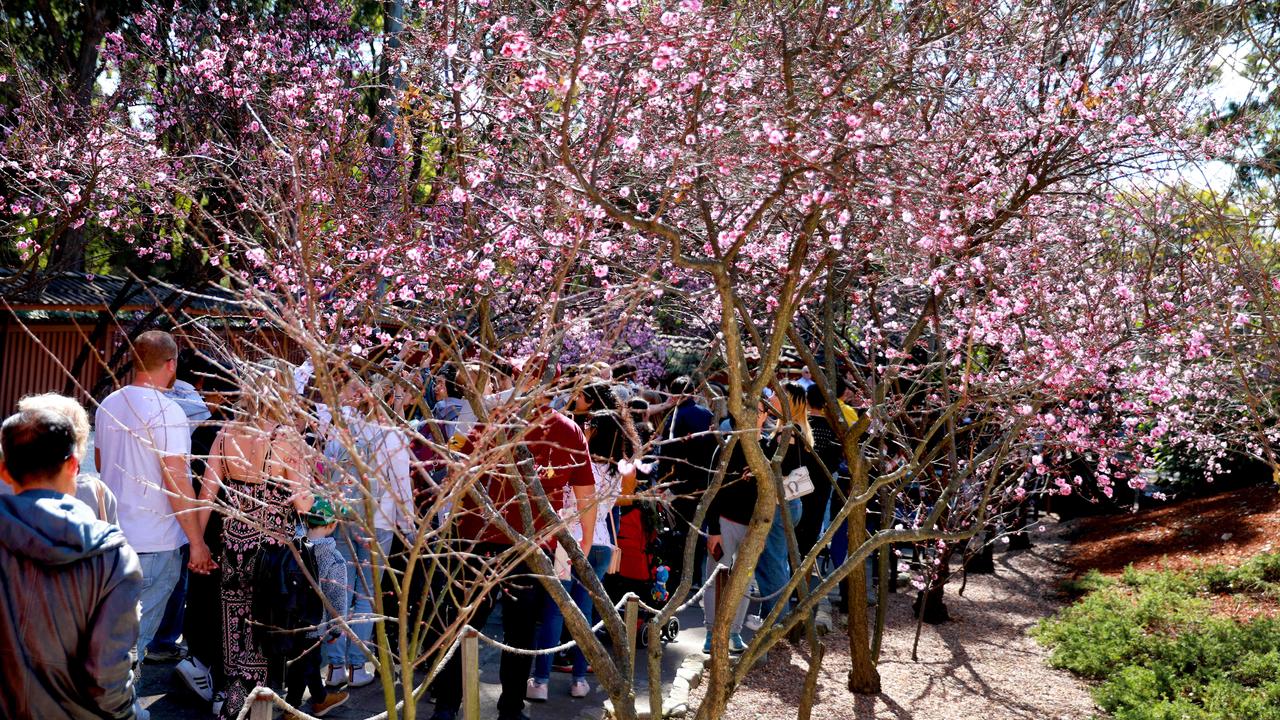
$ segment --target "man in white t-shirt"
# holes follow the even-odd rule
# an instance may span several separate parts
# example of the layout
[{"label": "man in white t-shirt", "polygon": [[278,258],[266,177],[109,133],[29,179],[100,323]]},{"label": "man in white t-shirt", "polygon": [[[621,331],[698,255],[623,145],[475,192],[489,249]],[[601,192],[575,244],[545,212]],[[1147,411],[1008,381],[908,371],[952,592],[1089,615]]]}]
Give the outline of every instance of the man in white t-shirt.
[{"label": "man in white t-shirt", "polygon": [[95,457],[103,481],[118,497],[119,525],[141,562],[144,580],[140,601],[141,615],[137,660],[140,664],[161,620],[168,598],[177,583],[189,543],[189,569],[205,574],[215,567],[194,515],[194,493],[188,471],[190,435],[187,417],[180,406],[163,395],[176,379],[178,348],[173,336],[160,330],[142,333],[133,343],[134,375],[132,383],[104,398],[95,416]]}]

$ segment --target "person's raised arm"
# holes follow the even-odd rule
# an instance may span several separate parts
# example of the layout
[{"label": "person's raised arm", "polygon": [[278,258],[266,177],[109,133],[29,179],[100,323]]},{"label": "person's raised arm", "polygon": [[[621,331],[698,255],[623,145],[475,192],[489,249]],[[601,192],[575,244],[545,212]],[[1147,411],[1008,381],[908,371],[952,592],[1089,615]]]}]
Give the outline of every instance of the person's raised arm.
[{"label": "person's raised arm", "polygon": [[312,476],[307,467],[305,445],[300,437],[286,428],[284,435],[283,442],[279,443],[273,459],[278,465],[278,477],[282,478],[292,491],[289,502],[300,513],[309,512],[314,501],[312,489]]},{"label": "person's raised arm", "polygon": [[594,532],[598,510],[595,489],[594,485],[572,485],[577,507],[580,511],[579,520],[582,531],[582,539],[580,543],[584,553],[589,552],[594,540]]}]

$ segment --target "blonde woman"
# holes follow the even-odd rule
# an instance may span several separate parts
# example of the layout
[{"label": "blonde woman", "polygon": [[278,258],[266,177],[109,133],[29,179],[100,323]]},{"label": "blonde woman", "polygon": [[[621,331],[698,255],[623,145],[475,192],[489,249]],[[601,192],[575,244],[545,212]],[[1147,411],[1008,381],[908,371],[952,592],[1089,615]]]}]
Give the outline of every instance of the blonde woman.
[{"label": "blonde woman", "polygon": [[[297,513],[309,510],[313,499],[309,474],[304,469],[305,444],[294,426],[287,401],[294,395],[286,390],[291,376],[273,369],[244,380],[236,409],[237,421],[224,426],[213,443],[199,500],[211,505],[222,488],[226,488],[224,546],[218,562],[222,569],[223,654],[226,700],[222,709],[223,717],[235,718],[253,687],[282,679],[268,676],[269,660],[255,648],[251,614],[255,560],[262,544],[287,544],[297,533]],[[201,532],[208,522],[209,507],[200,511]]]},{"label": "blonde woman", "polygon": [[[796,382],[787,382],[782,385],[782,391],[769,399],[768,412],[777,421],[771,441],[765,448],[771,457],[777,451],[779,442],[787,442],[780,469],[784,478],[801,468],[809,469],[812,480],[817,460],[812,452],[813,438],[808,419],[808,407],[805,387]],[[763,551],[758,561],[755,575],[760,596],[768,598],[787,583],[791,576],[784,521],[782,517],[780,497],[780,504]],[[799,527],[804,513],[803,498],[796,498],[786,504],[793,525]],[[766,618],[781,598],[771,598],[760,602],[759,614],[761,618]],[[789,433],[782,432],[789,424],[791,429]]]},{"label": "blonde woman", "polygon": [[[87,410],[74,398],[52,393],[24,397],[18,404],[18,412],[47,410],[66,417],[73,426],[75,438],[75,455],[82,463],[87,455],[88,440],[91,429]],[[90,474],[82,473],[77,476],[75,497],[90,507],[99,520],[118,526],[117,499],[113,492],[98,478]]]}]

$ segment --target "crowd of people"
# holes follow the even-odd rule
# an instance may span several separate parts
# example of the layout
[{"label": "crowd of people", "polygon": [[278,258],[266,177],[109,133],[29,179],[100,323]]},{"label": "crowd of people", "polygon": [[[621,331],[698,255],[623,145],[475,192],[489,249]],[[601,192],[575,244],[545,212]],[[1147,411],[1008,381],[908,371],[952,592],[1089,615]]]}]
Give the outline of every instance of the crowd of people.
[{"label": "crowd of people", "polygon": [[[158,330],[134,338],[132,380],[99,402],[91,428],[88,411],[74,399],[52,394],[25,398],[0,431],[0,475],[13,492],[0,500],[0,664],[11,681],[0,686],[0,716],[148,718],[134,691],[145,662],[173,662],[178,679],[223,717],[235,717],[255,686],[273,687],[295,708],[309,691],[311,715],[321,716],[348,700],[348,690],[374,683],[377,651],[373,645],[379,577],[426,531],[440,564],[404,590],[405,602],[431,605],[427,623],[438,635],[455,629],[463,607],[470,625],[481,628],[498,603],[503,603],[503,640],[516,648],[553,648],[565,637],[563,613],[535,577],[542,564],[511,549],[525,542],[540,546],[571,599],[588,623],[594,622],[593,582],[572,570],[561,529],[579,546],[593,575],[612,593],[693,573],[695,587],[719,565],[732,565],[754,513],[757,488],[722,402],[708,384],[677,376],[661,391],[638,382],[629,368],[597,363],[562,371],[540,355],[493,370],[480,364],[396,359],[389,373],[329,372],[273,361],[222,372]],[[760,607],[750,620],[747,598],[731,609],[730,653],[745,650],[742,631],[768,617],[791,573],[783,513],[789,517],[802,555],[818,543],[842,474],[842,435],[857,419],[849,389],[840,383],[838,416],[806,374],[768,391],[757,415],[765,453],[780,458],[784,490],[754,579]],[[525,702],[547,700],[553,664],[571,673],[570,696],[588,695],[589,662],[576,647],[565,659],[504,652],[501,661],[500,720],[525,718]],[[432,687],[435,720],[454,720],[461,704],[461,664],[456,653],[440,670]],[[674,560],[690,533],[701,534],[694,568],[684,569]],[[697,525],[698,503],[722,464],[723,484]],[[705,607],[708,654],[717,607],[716,584],[709,584]],[[491,460],[499,431],[515,441],[510,461]],[[459,467],[472,467],[475,492],[455,488]],[[513,557],[494,583],[486,560]],[[84,471],[91,436],[97,477]],[[534,495],[544,497],[555,513],[539,512]],[[296,576],[308,579],[303,593],[290,589]],[[297,402],[282,402],[280,388],[288,388]]]}]

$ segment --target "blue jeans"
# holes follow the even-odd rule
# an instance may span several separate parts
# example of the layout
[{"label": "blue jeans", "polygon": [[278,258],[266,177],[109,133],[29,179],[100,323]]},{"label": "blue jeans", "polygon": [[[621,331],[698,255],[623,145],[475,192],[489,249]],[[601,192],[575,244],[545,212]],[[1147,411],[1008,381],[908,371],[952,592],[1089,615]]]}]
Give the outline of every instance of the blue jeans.
[{"label": "blue jeans", "polygon": [[[775,516],[767,538],[765,546],[758,560],[755,575],[756,582],[760,596],[767,597],[784,587],[790,579],[790,564],[785,529],[780,506],[775,512]],[[793,525],[798,524],[803,508],[802,499],[796,499],[787,504]],[[759,615],[763,618],[767,617],[777,603],[785,599],[779,597],[761,602]]]},{"label": "blue jeans", "polygon": [[[348,623],[356,637],[352,640],[345,632],[336,641],[324,645],[324,659],[328,664],[337,666],[344,665],[363,667],[368,658],[365,648],[373,634],[374,621],[367,618],[373,612],[373,593],[379,590],[373,586],[373,572],[370,547],[366,543],[367,534],[358,526],[349,522],[344,522],[341,529],[335,534],[336,544],[340,554],[347,560],[347,578],[350,597]],[[391,530],[375,530],[376,539],[385,557],[389,553],[393,535]],[[375,654],[371,646],[368,654]]]},{"label": "blue jeans", "polygon": [[148,649],[148,653],[164,650],[179,650],[178,640],[183,633],[185,615],[188,578],[189,545],[184,545],[181,550],[180,576],[167,602],[161,622]]},{"label": "blue jeans", "polygon": [[166,605],[181,575],[183,553],[188,549],[184,546],[183,548],[165,551],[138,554],[143,577],[143,584],[139,599],[141,617],[140,621],[137,647],[137,659],[140,663],[145,657],[146,649],[156,634],[165,613]]},{"label": "blue jeans", "polygon": [[[563,627],[564,619],[558,606],[549,594],[545,594],[540,626],[535,641],[535,648],[542,649],[553,647],[559,644]],[[594,604],[588,588],[576,579],[561,582],[589,624],[594,624]],[[597,578],[602,580],[608,568],[611,555],[609,546],[593,545],[587,555],[588,561]],[[539,654],[536,658],[532,678],[542,682],[549,682],[551,667],[551,656]],[[574,679],[585,679],[588,664],[579,647],[572,649]]]}]

